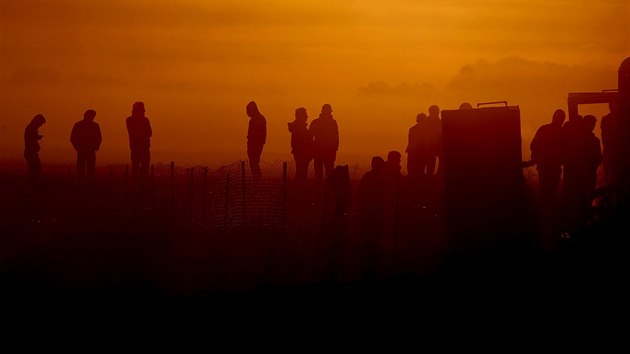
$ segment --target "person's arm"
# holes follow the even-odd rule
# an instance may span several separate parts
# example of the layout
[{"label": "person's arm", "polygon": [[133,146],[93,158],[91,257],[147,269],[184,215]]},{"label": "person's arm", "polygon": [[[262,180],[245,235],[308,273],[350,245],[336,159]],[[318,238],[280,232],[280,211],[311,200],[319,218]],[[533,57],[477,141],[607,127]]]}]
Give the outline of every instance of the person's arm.
[{"label": "person's arm", "polygon": [[263,119],[262,123],[260,124],[262,125],[261,130],[261,140],[264,145],[266,142],[267,131],[266,126],[266,120]]},{"label": "person's arm", "polygon": [[95,150],[98,151],[102,142],[102,136],[100,128],[100,127],[97,123],[96,127],[97,137],[95,146]]},{"label": "person's arm", "polygon": [[339,133],[338,126],[336,121],[334,121],[335,133],[335,151],[337,151],[339,147]]},{"label": "person's arm", "polygon": [[70,139],[71,144],[72,144],[74,149],[77,150],[78,150],[78,145],[77,147],[78,142],[77,131],[77,125],[75,124],[72,129]]},{"label": "person's arm", "polygon": [[147,118],[148,133],[148,137],[151,138],[152,136],[152,128],[149,120]]}]

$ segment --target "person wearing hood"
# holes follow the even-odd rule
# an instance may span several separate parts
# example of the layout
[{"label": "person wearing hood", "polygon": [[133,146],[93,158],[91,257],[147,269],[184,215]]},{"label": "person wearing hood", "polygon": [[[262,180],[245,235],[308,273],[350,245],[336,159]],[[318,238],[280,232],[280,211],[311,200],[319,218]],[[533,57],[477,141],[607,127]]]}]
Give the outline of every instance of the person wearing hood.
[{"label": "person wearing hood", "polygon": [[314,152],[313,152],[315,175],[317,179],[322,179],[324,170],[327,178],[333,170],[339,143],[339,135],[338,126],[332,115],[332,109],[330,104],[324,104],[319,117],[311,122],[309,130],[313,136]]},{"label": "person wearing hood", "polygon": [[139,182],[143,182],[148,174],[150,159],[150,140],[152,136],[152,128],[149,120],[145,115],[145,106],[143,102],[138,101],[133,104],[132,109],[132,114],[126,120],[126,125],[128,133],[131,153],[132,169],[132,176]]},{"label": "person wearing hood", "polygon": [[24,155],[28,168],[28,174],[30,182],[34,184],[38,182],[41,171],[41,164],[39,156],[40,147],[39,142],[43,137],[43,136],[39,134],[38,130],[46,121],[45,117],[41,114],[37,114],[25,128],[24,137],[25,144]]},{"label": "person wearing hood", "polygon": [[266,139],[266,119],[259,111],[256,102],[250,101],[246,107],[246,112],[250,119],[248,127],[247,142],[247,153],[251,172],[254,177],[259,178],[262,176],[260,165],[261,156]]},{"label": "person wearing hood", "polygon": [[296,169],[295,179],[299,181],[303,181],[307,179],[309,165],[312,158],[312,152],[313,138],[308,129],[307,124],[308,115],[305,107],[300,107],[295,110],[295,120],[288,123],[288,129],[291,134],[291,143],[292,153],[294,157]]}]

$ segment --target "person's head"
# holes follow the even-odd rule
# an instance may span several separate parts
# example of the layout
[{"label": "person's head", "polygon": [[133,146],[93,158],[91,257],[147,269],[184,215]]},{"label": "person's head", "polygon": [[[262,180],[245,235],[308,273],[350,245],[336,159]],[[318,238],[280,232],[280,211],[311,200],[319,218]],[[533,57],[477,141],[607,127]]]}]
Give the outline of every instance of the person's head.
[{"label": "person's head", "polygon": [[438,106],[436,105],[431,105],[429,108],[429,116],[436,117],[440,116],[439,115],[440,110]]},{"label": "person's head", "polygon": [[562,126],[566,118],[566,114],[565,114],[564,110],[560,109],[556,109],[552,117],[552,124]]},{"label": "person's head", "polygon": [[39,127],[40,126],[42,126],[46,121],[45,117],[41,114],[37,114],[32,120],[31,123]]},{"label": "person's head", "polygon": [[139,102],[135,102],[132,107],[132,115],[135,116],[144,116],[145,112],[145,107],[143,102],[137,101]]},{"label": "person's head", "polygon": [[257,105],[255,101],[251,101],[247,104],[246,108],[246,112],[248,117],[252,118],[256,116],[260,115]]},{"label": "person's head", "polygon": [[328,114],[332,113],[332,108],[330,104],[325,104],[322,106],[321,113],[324,114]]},{"label": "person's head", "polygon": [[96,115],[96,113],[95,111],[90,109],[90,110],[85,111],[84,116],[84,120],[93,121]]},{"label": "person's head", "polygon": [[590,115],[585,115],[583,119],[583,125],[586,130],[590,132],[592,132],[594,129],[596,125],[597,119],[594,115],[592,115],[588,114]]},{"label": "person's head", "polygon": [[472,104],[468,103],[469,102],[465,102],[463,103],[459,106],[459,110],[464,110],[473,109],[473,108]]},{"label": "person's head", "polygon": [[396,163],[400,163],[401,159],[401,153],[397,151],[390,151],[387,156],[387,161],[395,162]]},{"label": "person's head", "polygon": [[379,169],[383,168],[385,162],[383,158],[379,156],[373,156],[371,162],[371,168],[375,170],[379,170]]},{"label": "person's head", "polygon": [[305,122],[307,121],[308,117],[307,113],[306,108],[302,107],[300,107],[295,110],[295,117],[296,121]]},{"label": "person's head", "polygon": [[425,120],[427,118],[426,114],[422,113],[419,113],[416,117],[416,122],[419,123],[423,120]]}]

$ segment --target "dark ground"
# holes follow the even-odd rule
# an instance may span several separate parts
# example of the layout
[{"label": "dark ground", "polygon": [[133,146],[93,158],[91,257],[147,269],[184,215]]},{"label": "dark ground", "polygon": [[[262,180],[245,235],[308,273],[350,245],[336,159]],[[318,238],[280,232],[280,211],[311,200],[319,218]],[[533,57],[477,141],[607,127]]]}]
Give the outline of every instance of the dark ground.
[{"label": "dark ground", "polygon": [[0,253],[0,291],[4,304],[13,309],[45,309],[59,311],[98,311],[103,313],[125,311],[191,311],[217,315],[253,311],[276,313],[285,311],[296,316],[332,311],[403,312],[410,310],[433,312],[460,310],[484,311],[488,309],[525,312],[530,308],[612,311],[626,300],[628,227],[626,220],[605,209],[583,230],[564,239],[558,236],[552,249],[544,249],[536,233],[469,252],[454,252],[440,209],[415,207],[401,198],[400,225],[393,244],[385,242],[385,251],[374,273],[366,271],[372,264],[366,260],[365,244],[355,209],[348,211],[340,237],[327,238],[321,235],[335,235],[334,226],[326,225],[314,210],[318,208],[316,198],[305,204],[296,203],[293,185],[288,185],[286,223],[263,225],[251,218],[248,224],[234,225],[226,231],[209,222],[189,221],[184,192],[173,210],[167,201],[133,206],[134,195],[121,192],[120,186],[98,179],[96,188],[79,188],[62,174],[43,177],[37,198],[20,176],[4,172],[1,183],[2,191]]}]

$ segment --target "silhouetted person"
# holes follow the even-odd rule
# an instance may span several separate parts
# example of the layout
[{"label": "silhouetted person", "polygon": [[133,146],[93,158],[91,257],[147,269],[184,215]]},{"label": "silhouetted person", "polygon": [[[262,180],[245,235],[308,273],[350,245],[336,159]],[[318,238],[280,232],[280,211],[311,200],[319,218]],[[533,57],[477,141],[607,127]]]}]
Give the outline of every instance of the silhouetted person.
[{"label": "silhouetted person", "polygon": [[44,136],[39,135],[38,129],[46,122],[45,117],[41,114],[37,114],[25,128],[24,137],[25,144],[24,157],[27,163],[29,180],[32,184],[36,184],[38,182],[41,171],[41,164],[39,156],[40,147],[39,142]]},{"label": "silhouetted person", "polygon": [[288,123],[288,128],[291,135],[291,143],[292,153],[294,157],[296,168],[295,180],[303,181],[307,179],[309,165],[312,158],[313,142],[312,136],[308,129],[307,124],[308,115],[306,110],[303,106],[295,110],[295,121]]},{"label": "silhouetted person", "polygon": [[266,118],[260,113],[256,103],[252,101],[246,105],[246,112],[250,119],[248,127],[247,142],[247,153],[251,172],[254,177],[258,178],[262,176],[262,172],[260,166],[260,162],[261,156],[266,139],[267,132],[266,127]]},{"label": "silhouetted person", "polygon": [[583,227],[589,216],[593,195],[592,191],[596,182],[596,173],[597,167],[601,161],[601,149],[599,140],[592,134],[596,123],[596,118],[589,114],[587,119],[577,115],[568,121],[563,127],[566,149],[564,167],[565,204],[564,209],[566,219],[565,228],[569,233],[578,231]]},{"label": "silhouetted person", "polygon": [[96,153],[99,149],[101,144],[102,138],[100,127],[94,120],[96,113],[94,110],[87,110],[84,114],[84,119],[75,123],[71,133],[70,140],[77,154],[77,174],[80,180],[83,180],[87,173],[88,180],[92,180],[94,175],[95,167]]},{"label": "silhouetted person", "polygon": [[383,226],[383,233],[382,244],[384,256],[384,264],[388,271],[394,270],[396,260],[398,243],[398,230],[400,195],[401,186],[403,177],[401,173],[401,153],[397,151],[390,151],[387,156],[384,166],[385,184]]},{"label": "silhouetted person", "polygon": [[[425,120],[424,129],[426,130],[425,151],[425,159],[423,162],[422,171],[428,176],[432,176],[436,174],[435,169],[437,159],[439,159],[439,164],[442,165],[441,156],[441,141],[442,133],[440,116],[440,110],[438,106],[433,105],[429,107],[429,114]],[[438,165],[438,170],[442,170],[439,167]]]},{"label": "silhouetted person", "polygon": [[563,154],[564,145],[563,136],[563,126],[566,116],[565,112],[558,108],[553,114],[551,123],[543,125],[538,129],[530,145],[531,157],[532,162],[536,164],[538,173],[539,182],[539,198],[545,205],[554,198],[556,194],[562,170]]},{"label": "silhouetted person", "polygon": [[601,130],[601,140],[603,151],[603,166],[607,184],[616,185],[618,171],[618,161],[620,158],[620,142],[618,137],[619,135],[619,105],[618,101],[614,101],[609,104],[610,112],[603,117],[602,118],[600,126]]},{"label": "silhouetted person", "polygon": [[416,124],[409,129],[408,136],[408,144],[405,151],[408,155],[407,162],[407,170],[409,178],[415,181],[419,180],[424,173],[423,169],[423,162],[426,158],[422,155],[426,153],[424,146],[426,137],[422,129],[427,117],[425,113],[421,113],[416,116]]},{"label": "silhouetted person", "polygon": [[385,162],[385,172],[388,177],[395,177],[397,178],[401,176],[401,172],[400,172],[402,168],[401,163],[401,159],[402,155],[397,151],[390,151],[387,156],[387,160]]},{"label": "silhouetted person", "polygon": [[319,117],[311,122],[309,130],[313,136],[314,162],[315,175],[317,179],[323,178],[323,173],[325,169],[326,177],[328,177],[333,169],[339,144],[339,135],[338,126],[332,115],[332,109],[330,104],[323,104]]},{"label": "silhouetted person", "polygon": [[584,176],[582,200],[583,216],[585,218],[589,218],[597,184],[597,170],[602,161],[601,144],[599,138],[596,137],[593,131],[596,125],[597,119],[594,115],[586,115],[583,122],[585,131],[584,143]]},{"label": "silhouetted person", "polygon": [[136,181],[143,182],[148,174],[150,159],[150,139],[152,136],[152,130],[149,119],[145,115],[145,107],[143,102],[134,102],[131,116],[126,119],[126,123],[129,139],[131,153],[132,171],[132,175]]},{"label": "silhouetted person", "polygon": [[458,109],[460,110],[464,110],[473,109],[473,108],[472,104],[468,103],[469,102],[465,102],[461,104]]},{"label": "silhouetted person", "polygon": [[383,224],[385,201],[385,162],[383,158],[379,156],[374,156],[371,161],[371,170],[365,173],[361,179],[358,189],[358,203],[362,229],[362,235],[364,238],[365,267],[369,277],[373,276],[379,261],[379,250]]}]

